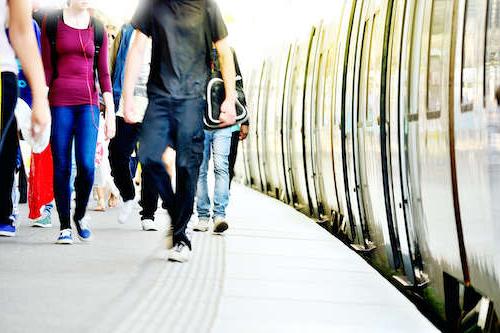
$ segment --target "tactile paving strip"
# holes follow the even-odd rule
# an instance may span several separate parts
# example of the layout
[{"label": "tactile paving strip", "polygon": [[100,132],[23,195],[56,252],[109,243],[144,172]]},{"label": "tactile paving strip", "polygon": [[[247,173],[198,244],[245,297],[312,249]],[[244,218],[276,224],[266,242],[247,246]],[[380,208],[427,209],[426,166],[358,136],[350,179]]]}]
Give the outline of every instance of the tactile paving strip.
[{"label": "tactile paving strip", "polygon": [[106,316],[104,325],[100,326],[98,331],[122,333],[137,332],[209,332],[214,322],[218,310],[224,279],[225,257],[225,250],[224,237],[205,233],[195,233],[193,239],[193,253],[190,261],[184,264],[167,262],[166,251],[162,249],[161,254],[145,263],[145,266],[154,266],[146,268],[144,274],[149,278],[140,277],[130,285],[130,295],[126,290],[112,305],[120,304]]}]

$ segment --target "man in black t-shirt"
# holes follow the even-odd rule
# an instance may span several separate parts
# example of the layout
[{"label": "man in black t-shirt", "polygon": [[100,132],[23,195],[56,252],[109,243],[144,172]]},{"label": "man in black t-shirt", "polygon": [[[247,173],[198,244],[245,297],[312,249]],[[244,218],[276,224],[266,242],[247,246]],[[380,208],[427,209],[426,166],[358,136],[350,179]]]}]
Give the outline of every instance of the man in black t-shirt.
[{"label": "man in black t-shirt", "polygon": [[[137,31],[128,55],[123,93],[124,101],[124,118],[127,123],[136,123],[133,102],[134,87],[142,61],[141,57],[148,37],[152,38],[152,50],[151,69],[148,84],[149,105],[144,119],[140,140],[139,156],[145,172],[153,177],[171,218],[173,229],[173,235],[167,235],[167,247],[171,247],[170,239],[174,248],[169,253],[169,260],[184,262],[189,259],[191,251],[191,243],[186,234],[186,228],[192,214],[199,168],[203,158],[204,139],[203,124],[203,114],[206,107],[205,92],[209,74],[210,47],[213,41],[219,53],[222,75],[225,83],[226,99],[221,107],[221,116],[222,126],[234,125],[236,116],[235,105],[236,98],[234,61],[227,41],[227,30],[219,9],[214,0],[144,0],[133,17],[132,24]],[[162,162],[162,155],[168,149],[176,149],[176,191],[174,195],[169,177]]]}]

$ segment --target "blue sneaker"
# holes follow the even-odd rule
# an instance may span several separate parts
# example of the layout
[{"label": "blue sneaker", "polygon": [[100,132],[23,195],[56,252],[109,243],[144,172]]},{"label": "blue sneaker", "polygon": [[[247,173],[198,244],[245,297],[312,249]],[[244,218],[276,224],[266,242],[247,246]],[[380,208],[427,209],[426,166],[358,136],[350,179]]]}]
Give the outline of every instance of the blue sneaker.
[{"label": "blue sneaker", "polygon": [[16,233],[16,227],[12,224],[0,224],[0,236],[9,237],[14,237]]},{"label": "blue sneaker", "polygon": [[73,244],[73,240],[72,231],[71,229],[65,229],[61,231],[58,238],[56,242],[56,244],[70,245]]},{"label": "blue sneaker", "polygon": [[84,218],[80,221],[75,221],[77,229],[78,237],[82,242],[89,242],[93,239],[93,235],[89,225],[86,219]]}]

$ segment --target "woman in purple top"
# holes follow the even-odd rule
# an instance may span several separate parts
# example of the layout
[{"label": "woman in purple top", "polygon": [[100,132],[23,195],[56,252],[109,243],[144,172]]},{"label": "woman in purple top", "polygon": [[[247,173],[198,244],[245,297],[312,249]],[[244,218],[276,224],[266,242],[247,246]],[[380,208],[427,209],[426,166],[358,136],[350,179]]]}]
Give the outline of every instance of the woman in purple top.
[{"label": "woman in purple top", "polygon": [[[52,131],[51,142],[54,164],[54,193],[61,226],[57,244],[73,244],[73,239],[70,220],[70,197],[71,147],[74,139],[77,168],[77,175],[75,183],[76,197],[76,206],[73,218],[80,240],[89,242],[92,238],[92,233],[87,222],[84,218],[94,179],[94,162],[99,122],[99,100],[94,71],[95,35],[87,0],[69,0],[69,8],[64,9],[57,22],[55,38],[56,62],[53,58],[48,26],[49,18],[45,18],[42,27],[42,54],[45,67],[47,84],[49,85],[49,98],[52,114]],[[110,76],[108,66],[108,36],[104,33],[102,37],[102,44],[97,62],[97,76],[106,107],[105,116],[105,135],[109,139],[115,136],[115,118]]]}]

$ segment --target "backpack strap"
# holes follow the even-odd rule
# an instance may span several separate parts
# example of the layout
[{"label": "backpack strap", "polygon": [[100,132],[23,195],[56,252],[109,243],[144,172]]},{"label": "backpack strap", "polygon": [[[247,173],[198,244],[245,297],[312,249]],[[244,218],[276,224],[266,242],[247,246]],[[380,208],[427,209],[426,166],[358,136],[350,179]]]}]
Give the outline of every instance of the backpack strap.
[{"label": "backpack strap", "polygon": [[56,46],[57,32],[58,23],[62,16],[62,10],[58,10],[58,11],[51,13],[46,14],[43,20],[42,29],[44,29],[48,39],[50,45],[51,57],[51,61],[53,73],[52,78],[52,83],[56,79],[58,75],[57,66],[57,50]]},{"label": "backpack strap", "polygon": [[94,59],[93,66],[94,78],[97,78],[96,74],[98,70],[98,63],[100,55],[101,50],[103,45],[105,29],[104,30],[104,25],[99,20],[92,16],[91,21],[91,25],[93,26],[94,32],[94,42],[95,46]]}]

